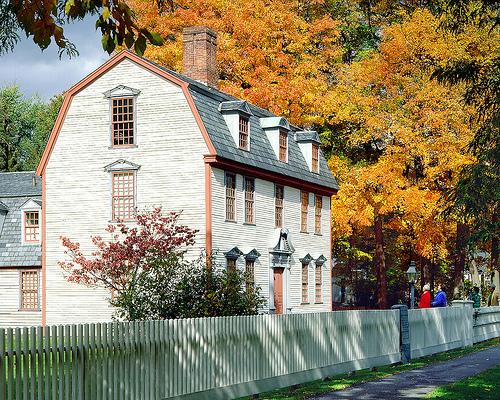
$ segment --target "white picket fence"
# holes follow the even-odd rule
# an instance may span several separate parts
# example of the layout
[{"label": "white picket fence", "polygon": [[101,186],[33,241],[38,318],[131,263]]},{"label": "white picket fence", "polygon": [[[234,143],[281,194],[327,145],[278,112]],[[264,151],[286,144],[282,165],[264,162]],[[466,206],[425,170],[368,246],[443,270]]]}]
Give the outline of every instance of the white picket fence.
[{"label": "white picket fence", "polygon": [[337,373],[397,362],[401,359],[399,337],[399,311],[387,310],[383,311],[350,311],[308,314],[273,315],[82,325],[36,328],[0,329],[0,400],[39,399],[158,399],[178,397],[198,399],[234,398],[316,379]]}]

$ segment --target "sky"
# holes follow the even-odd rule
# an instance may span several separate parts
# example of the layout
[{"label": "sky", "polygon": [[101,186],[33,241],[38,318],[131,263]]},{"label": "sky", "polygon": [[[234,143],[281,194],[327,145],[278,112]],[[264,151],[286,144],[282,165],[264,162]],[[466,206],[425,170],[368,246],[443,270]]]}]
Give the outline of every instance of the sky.
[{"label": "sky", "polygon": [[12,84],[18,85],[23,93],[29,96],[37,94],[44,100],[48,100],[53,96],[59,94],[68,89],[108,59],[108,54],[102,50],[100,32],[95,30],[95,15],[82,21],[69,24],[65,26],[65,36],[76,45],[80,55],[70,59],[66,55],[59,59],[57,46],[53,43],[43,52],[30,39],[26,39],[24,33],[20,35],[22,39],[17,45],[14,51],[0,56],[0,87]]}]

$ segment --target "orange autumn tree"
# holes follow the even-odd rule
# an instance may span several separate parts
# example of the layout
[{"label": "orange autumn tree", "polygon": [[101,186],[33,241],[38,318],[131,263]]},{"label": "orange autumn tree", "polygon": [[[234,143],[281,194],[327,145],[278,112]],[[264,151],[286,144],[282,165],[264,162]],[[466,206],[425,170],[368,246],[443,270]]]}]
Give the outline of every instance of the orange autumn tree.
[{"label": "orange autumn tree", "polygon": [[[331,72],[342,57],[342,48],[339,42],[339,23],[326,14],[307,12],[307,19],[299,2],[288,0],[275,1],[257,0],[179,0],[176,11],[160,14],[150,4],[150,0],[129,0],[128,4],[135,10],[139,24],[160,33],[167,40],[162,47],[148,47],[145,56],[170,69],[182,72],[182,29],[189,26],[202,25],[210,27],[218,33],[218,52],[217,56],[221,90],[286,117],[293,123],[304,124],[323,123],[323,118],[316,112],[330,86],[329,79]],[[317,0],[311,4],[324,2]]]},{"label": "orange autumn tree", "polygon": [[334,216],[333,231],[337,239],[348,236],[355,230],[372,229],[375,243],[374,262],[379,308],[387,307],[387,288],[384,240],[384,225],[389,226],[410,242],[404,244],[417,255],[429,256],[436,249],[446,254],[446,244],[449,236],[454,235],[454,225],[442,220],[440,210],[445,189],[452,185],[460,167],[472,161],[464,149],[471,137],[468,121],[471,111],[461,105],[461,89],[445,87],[431,78],[434,67],[452,58],[474,39],[454,36],[439,31],[438,22],[428,11],[418,10],[410,17],[406,17],[403,23],[393,25],[384,30],[380,49],[365,60],[346,66],[338,75],[339,82],[323,105],[324,109],[332,111],[329,121],[333,129],[323,135],[327,142],[334,143],[336,134],[346,138],[345,153],[341,158],[334,152],[329,163],[336,171],[340,171],[341,189],[333,201]]}]

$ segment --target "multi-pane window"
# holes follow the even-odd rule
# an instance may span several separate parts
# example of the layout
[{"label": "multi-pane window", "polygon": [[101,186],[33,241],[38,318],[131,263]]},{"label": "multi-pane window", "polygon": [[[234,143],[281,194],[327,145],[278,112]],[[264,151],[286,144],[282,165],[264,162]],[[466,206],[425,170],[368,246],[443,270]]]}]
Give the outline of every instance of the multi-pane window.
[{"label": "multi-pane window", "polygon": [[278,228],[282,228],[283,226],[283,214],[284,192],[284,187],[280,185],[275,185],[275,227]]},{"label": "multi-pane window", "polygon": [[33,243],[35,242],[39,242],[40,237],[39,212],[37,211],[26,211],[24,214],[24,241]]},{"label": "multi-pane window", "polygon": [[312,171],[315,172],[319,172],[319,148],[318,144],[313,143],[312,146]]},{"label": "multi-pane window", "polygon": [[226,220],[231,221],[236,221],[236,175],[232,173],[225,173],[226,197]]},{"label": "multi-pane window", "polygon": [[279,132],[279,160],[285,162],[287,161],[287,149],[288,135],[287,131],[280,129]]},{"label": "multi-pane window", "polygon": [[320,195],[316,195],[315,198],[315,233],[317,234],[321,234],[321,225],[322,205],[322,196]]},{"label": "multi-pane window", "polygon": [[321,265],[316,265],[315,268],[315,302],[317,303],[321,303],[322,301],[322,269]]},{"label": "multi-pane window", "polygon": [[249,119],[245,117],[241,116],[239,118],[239,148],[246,150],[248,150],[249,138]]},{"label": "multi-pane window", "polygon": [[245,271],[246,283],[246,287],[248,291],[254,287],[255,279],[255,262],[252,260],[246,260]]},{"label": "multi-pane window", "polygon": [[134,219],[135,213],[135,193],[134,172],[113,172],[112,177],[112,220],[116,221],[120,220],[121,221]]},{"label": "multi-pane window", "polygon": [[134,145],[134,97],[127,97],[125,98],[112,98],[112,140],[113,146],[123,146]]},{"label": "multi-pane window", "polygon": [[309,301],[309,294],[308,296],[309,287],[308,282],[309,266],[307,263],[303,263],[302,266],[302,303],[308,303]]},{"label": "multi-pane window", "polygon": [[38,271],[34,270],[29,271],[21,271],[20,276],[20,309],[25,310],[38,310],[39,306],[39,293],[38,295],[39,286]]},{"label": "multi-pane window", "polygon": [[307,226],[309,199],[309,193],[307,192],[302,191],[301,194],[301,232],[307,232]]},{"label": "multi-pane window", "polygon": [[228,258],[227,261],[227,271],[230,272],[235,272],[236,270],[236,261],[237,260]]},{"label": "multi-pane window", "polygon": [[245,200],[245,223],[252,224],[255,222],[254,209],[255,181],[253,178],[244,178]]}]

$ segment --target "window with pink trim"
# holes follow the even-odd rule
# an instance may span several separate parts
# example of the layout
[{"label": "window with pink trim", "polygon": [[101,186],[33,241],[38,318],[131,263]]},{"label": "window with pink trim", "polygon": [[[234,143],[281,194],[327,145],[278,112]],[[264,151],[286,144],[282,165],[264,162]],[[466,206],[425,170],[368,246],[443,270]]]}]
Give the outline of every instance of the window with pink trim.
[{"label": "window with pink trim", "polygon": [[134,97],[126,97],[124,98],[112,98],[112,143],[113,147],[122,146],[131,146],[135,144],[134,139]]},{"label": "window with pink trim", "polygon": [[134,172],[112,172],[112,220],[116,221],[120,220],[121,221],[132,220],[135,215],[135,185]]},{"label": "window with pink trim", "polygon": [[27,243],[35,243],[39,242],[40,238],[39,214],[38,211],[25,211],[24,214],[24,241]]},{"label": "window with pink trim", "polygon": [[20,276],[20,310],[39,310],[39,285],[38,270],[27,270],[25,271],[21,271]]}]

